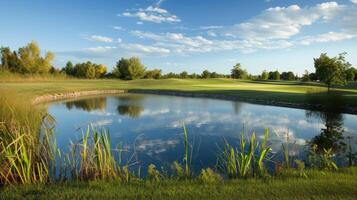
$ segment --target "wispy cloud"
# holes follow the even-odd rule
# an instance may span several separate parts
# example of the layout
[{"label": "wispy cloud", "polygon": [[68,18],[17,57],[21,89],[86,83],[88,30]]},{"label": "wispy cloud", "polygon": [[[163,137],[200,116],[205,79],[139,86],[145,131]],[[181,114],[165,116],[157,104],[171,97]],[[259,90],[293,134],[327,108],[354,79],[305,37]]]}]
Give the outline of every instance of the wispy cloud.
[{"label": "wispy cloud", "polygon": [[106,52],[110,50],[118,48],[115,46],[98,46],[96,47],[87,48],[83,49],[91,52],[99,53],[99,52],[103,53],[101,52]]},{"label": "wispy cloud", "polygon": [[159,7],[159,5],[154,5],[156,6],[150,6],[146,7],[148,8],[135,10],[131,12],[127,11],[121,14],[123,16],[128,17],[132,17],[137,18],[141,21],[151,22],[156,23],[174,23],[179,22],[182,20],[180,18],[175,15],[171,14],[165,9]]},{"label": "wispy cloud", "polygon": [[334,41],[338,41],[342,40],[351,39],[357,36],[356,34],[353,34],[341,32],[329,32],[327,33],[321,34],[313,36],[308,36],[303,38],[298,41],[299,44],[304,45],[309,45],[315,43],[321,43]]},{"label": "wispy cloud", "polygon": [[91,41],[101,42],[108,43],[112,43],[113,41],[113,39],[112,38],[98,35],[91,35],[89,36],[84,36],[84,39]]}]

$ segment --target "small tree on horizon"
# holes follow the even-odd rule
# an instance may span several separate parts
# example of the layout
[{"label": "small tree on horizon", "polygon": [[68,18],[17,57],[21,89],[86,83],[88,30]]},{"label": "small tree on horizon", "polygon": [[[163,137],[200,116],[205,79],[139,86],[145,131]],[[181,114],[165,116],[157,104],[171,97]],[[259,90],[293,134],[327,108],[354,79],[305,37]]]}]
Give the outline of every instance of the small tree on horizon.
[{"label": "small tree on horizon", "polygon": [[211,78],[211,72],[207,70],[204,70],[201,75],[202,78],[205,79]]},{"label": "small tree on horizon", "polygon": [[118,69],[118,73],[116,74],[119,74],[121,79],[130,80],[139,79],[143,77],[144,77],[146,69],[145,68],[138,57],[132,57],[128,59],[122,58],[117,62],[116,68]]},{"label": "small tree on horizon", "polygon": [[326,84],[328,88],[329,92],[331,87],[333,84],[345,84],[346,82],[346,70],[351,66],[350,63],[346,62],[345,57],[346,53],[342,53],[335,57],[331,58],[325,53],[322,53],[319,58],[314,58],[314,66],[316,71],[316,75],[318,79]]},{"label": "small tree on horizon", "polygon": [[262,73],[261,78],[263,80],[268,80],[269,76],[269,74],[265,69]]},{"label": "small tree on horizon", "polygon": [[233,69],[231,71],[231,77],[235,79],[246,79],[248,76],[248,72],[246,70],[242,69],[241,65],[242,64],[238,63],[234,66],[233,65]]}]

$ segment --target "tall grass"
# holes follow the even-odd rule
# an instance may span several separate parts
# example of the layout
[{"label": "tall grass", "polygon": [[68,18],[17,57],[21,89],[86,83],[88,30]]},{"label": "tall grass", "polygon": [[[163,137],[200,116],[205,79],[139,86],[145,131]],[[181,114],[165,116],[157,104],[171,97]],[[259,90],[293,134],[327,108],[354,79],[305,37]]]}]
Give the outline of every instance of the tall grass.
[{"label": "tall grass", "polygon": [[0,183],[4,184],[13,183],[43,183],[49,180],[49,153],[45,147],[41,143],[39,132],[41,127],[41,123],[46,120],[46,116],[41,109],[35,108],[28,106],[27,102],[11,92],[2,90],[0,96],[0,162]]},{"label": "tall grass", "polygon": [[74,79],[63,74],[22,74],[5,71],[0,70],[0,82],[4,82],[21,81],[42,81],[55,80],[59,80]]},{"label": "tall grass", "polygon": [[224,150],[222,154],[219,158],[219,166],[222,172],[226,174],[229,178],[246,178],[252,175],[264,175],[266,172],[264,165],[264,162],[268,154],[271,150],[271,148],[267,146],[268,130],[266,130],[263,141],[261,145],[256,141],[256,137],[254,132],[248,139],[245,138],[244,133],[241,133],[240,142],[238,148],[233,147],[227,142]]},{"label": "tall grass", "polygon": [[189,178],[193,176],[193,173],[191,169],[192,156],[193,146],[189,141],[188,138],[187,130],[186,129],[185,124],[183,124],[183,137],[184,149],[183,162],[182,164],[176,161],[172,164],[172,168],[174,172],[175,175],[179,178]]}]

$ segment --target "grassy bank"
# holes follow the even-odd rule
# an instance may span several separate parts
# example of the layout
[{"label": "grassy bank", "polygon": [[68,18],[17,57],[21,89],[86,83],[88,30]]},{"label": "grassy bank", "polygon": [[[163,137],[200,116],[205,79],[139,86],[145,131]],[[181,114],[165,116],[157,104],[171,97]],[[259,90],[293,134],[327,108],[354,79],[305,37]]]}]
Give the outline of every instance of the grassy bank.
[{"label": "grassy bank", "polygon": [[25,185],[13,187],[13,186],[0,189],[0,199],[319,199],[323,200],[328,199],[356,199],[357,195],[357,168],[350,168],[341,172],[326,172],[312,171],[308,172],[309,179],[290,177],[282,177],[263,179],[232,180],[228,181],[209,184],[205,184],[198,180],[192,181],[166,180],[161,182],[139,181],[134,181],[128,184],[125,184],[115,181],[68,182],[64,183],[43,185]]},{"label": "grassy bank", "polygon": [[[326,91],[326,87],[318,83],[306,83],[291,81],[246,81],[227,79],[174,79],[152,80],[136,80],[132,81],[110,80],[81,80],[77,79],[65,80],[22,80],[24,81],[12,80],[0,79],[0,92],[4,89],[10,89],[21,95],[32,98],[39,95],[86,90],[115,89],[161,90],[179,91],[195,93],[210,94],[221,94],[236,97],[272,101],[292,103],[298,103],[302,104],[307,102],[307,94],[313,92],[321,92]],[[357,83],[351,83],[345,86],[336,88],[336,91],[340,93],[346,104],[353,107],[357,107]]]}]

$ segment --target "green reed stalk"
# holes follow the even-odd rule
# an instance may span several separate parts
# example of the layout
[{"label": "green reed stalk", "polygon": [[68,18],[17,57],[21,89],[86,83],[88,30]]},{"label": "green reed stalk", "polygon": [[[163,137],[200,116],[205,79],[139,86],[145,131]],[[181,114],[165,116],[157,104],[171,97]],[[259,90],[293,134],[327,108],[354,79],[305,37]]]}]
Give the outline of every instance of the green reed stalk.
[{"label": "green reed stalk", "polygon": [[263,142],[261,146],[259,148],[259,144],[257,144],[257,149],[258,147],[259,149],[259,151],[257,157],[255,158],[255,162],[256,174],[260,176],[266,174],[266,170],[264,165],[264,161],[266,158],[269,152],[273,150],[272,149],[271,147],[267,147],[267,143],[269,132],[267,128],[265,131]]},{"label": "green reed stalk", "polygon": [[189,145],[188,140],[187,133],[185,125],[183,125],[184,131],[184,159],[183,159],[185,167],[185,176],[188,177],[189,177],[191,173],[190,171],[189,154]]}]

